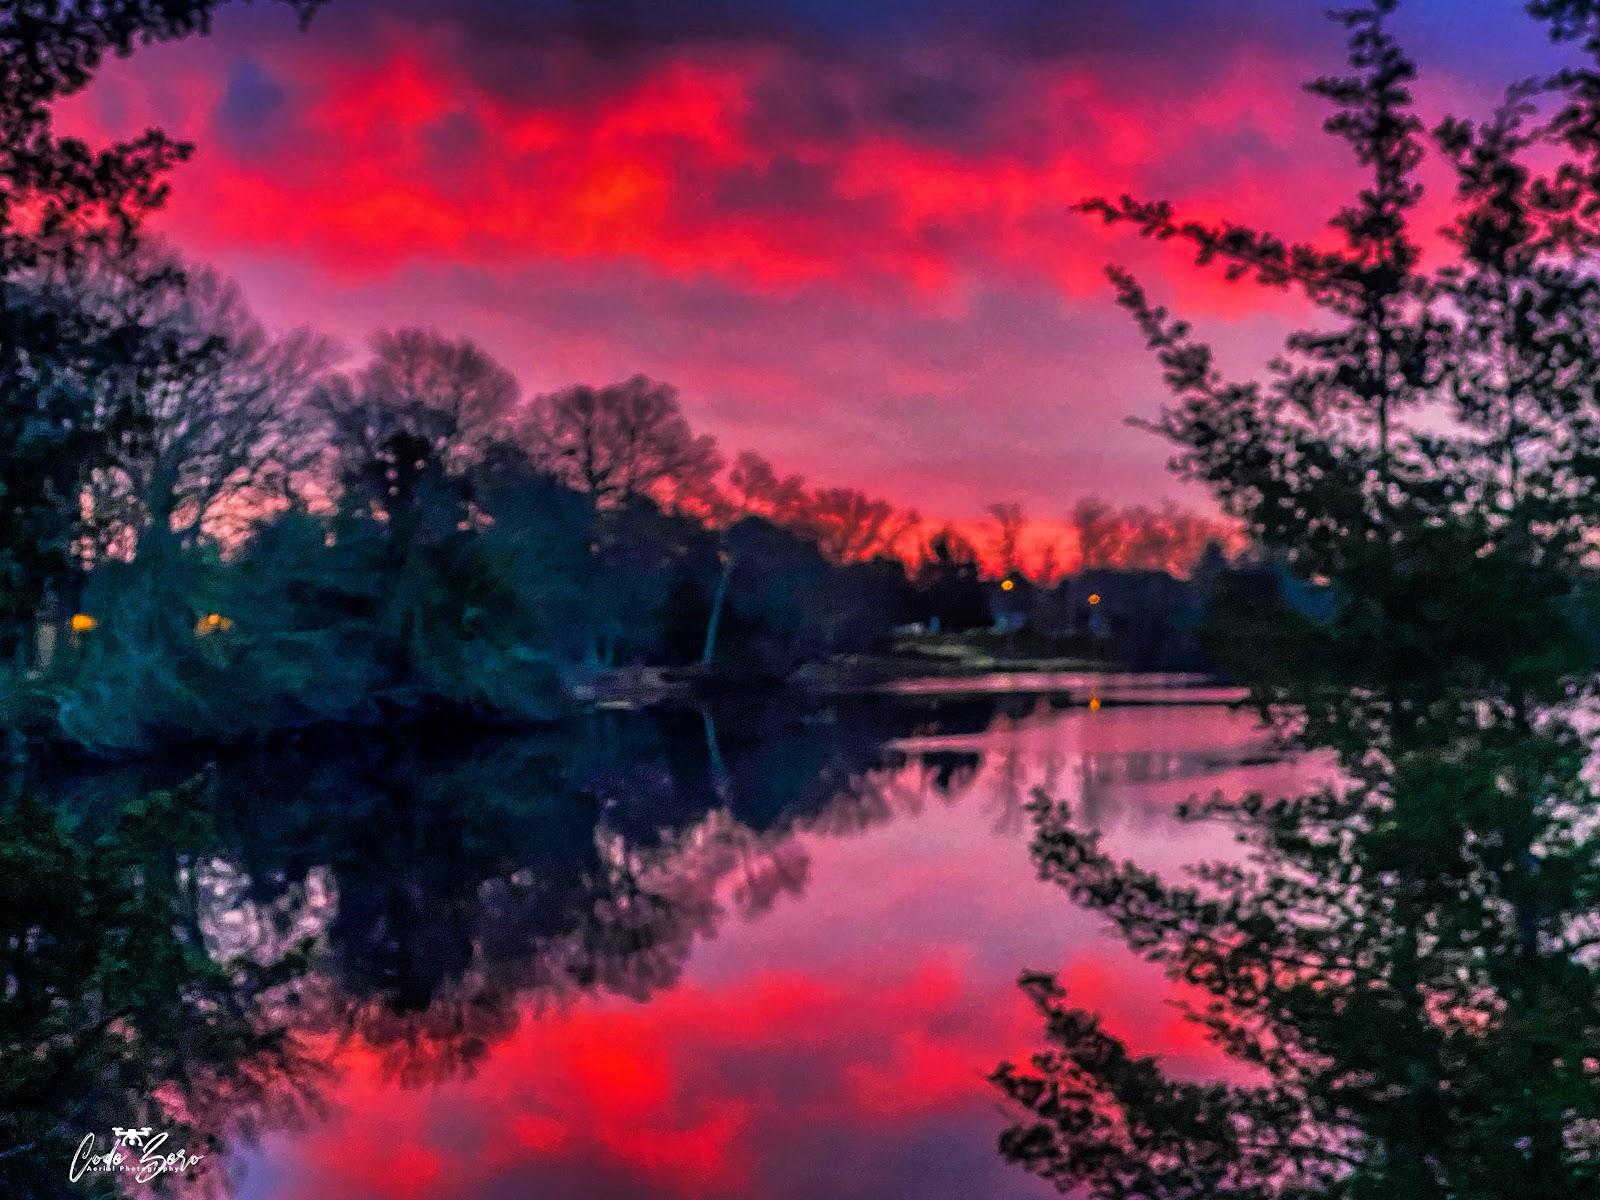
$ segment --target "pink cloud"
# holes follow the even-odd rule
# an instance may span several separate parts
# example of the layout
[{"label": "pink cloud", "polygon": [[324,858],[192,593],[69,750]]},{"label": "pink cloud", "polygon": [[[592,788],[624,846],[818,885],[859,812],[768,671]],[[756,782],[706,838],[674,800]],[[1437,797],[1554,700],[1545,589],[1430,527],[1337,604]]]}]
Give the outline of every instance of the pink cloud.
[{"label": "pink cloud", "polygon": [[[933,958],[884,972],[813,975],[766,969],[714,988],[686,983],[640,1007],[615,1003],[525,1015],[514,1035],[499,1045],[475,1078],[435,1093],[386,1090],[376,1055],[356,1041],[334,1055],[343,1078],[333,1119],[274,1152],[290,1185],[283,1197],[427,1197],[476,1194],[492,1180],[515,1180],[558,1196],[566,1178],[649,1180],[650,1194],[706,1197],[790,1194],[797,1182],[772,1173],[823,1145],[914,1140],[952,1118],[968,1124],[997,1104],[985,1075],[1002,1056],[1023,1056],[1039,1043],[1039,1018],[1015,987],[996,991],[947,959]],[[1132,990],[1110,961],[1087,956],[1070,963],[1062,976],[1075,998],[1108,1007],[1136,1050],[1174,1055],[1191,1069],[1221,1070],[1222,1059],[1154,993]],[[464,1113],[482,1127],[463,1135]]]},{"label": "pink cloud", "polygon": [[230,14],[214,39],[151,49],[117,64],[67,112],[68,125],[99,137],[161,122],[200,146],[155,225],[188,252],[238,273],[269,321],[323,325],[355,344],[377,324],[431,323],[480,338],[535,390],[647,371],[680,385],[691,413],[734,450],[752,448],[825,484],[866,487],[939,518],[973,520],[989,500],[1022,499],[1035,516],[1060,521],[1076,495],[1202,500],[1166,475],[1164,446],[1122,425],[1160,400],[1158,374],[1112,304],[1101,271],[1108,259],[1131,266],[1180,309],[1207,321],[1245,369],[1255,369],[1298,308],[1293,300],[1193,270],[1181,250],[1145,245],[1069,211],[1089,192],[1170,196],[1200,218],[1234,217],[1298,237],[1317,237],[1355,174],[1342,149],[1318,132],[1323,109],[1297,83],[1334,61],[1269,42],[1237,38],[1174,70],[1171,46],[1000,56],[992,44],[906,40],[849,55],[814,52],[796,38],[685,36],[621,50],[560,33],[495,35],[494,22],[331,7],[301,36],[278,13]]}]

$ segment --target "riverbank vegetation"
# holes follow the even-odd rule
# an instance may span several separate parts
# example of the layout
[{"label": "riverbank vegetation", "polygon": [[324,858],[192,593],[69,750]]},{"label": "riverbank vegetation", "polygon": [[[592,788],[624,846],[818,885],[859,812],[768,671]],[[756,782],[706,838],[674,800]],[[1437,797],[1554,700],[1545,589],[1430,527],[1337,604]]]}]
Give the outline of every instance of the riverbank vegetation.
[{"label": "riverbank vegetation", "polygon": [[[1192,817],[1226,822],[1249,852],[1175,880],[1109,857],[1094,829],[1048,797],[1036,803],[1035,865],[1184,988],[1185,1010],[1202,1036],[1238,1064],[1225,1077],[1196,1082],[1134,1053],[1052,975],[1027,974],[1023,984],[1046,1020],[1050,1047],[993,1075],[1019,1117],[1000,1150],[1058,1186],[1088,1196],[1223,1200],[1395,1197],[1421,1200],[1594,1194],[1600,1182],[1600,969],[1596,917],[1600,865],[1592,726],[1600,663],[1600,291],[1593,268],[1600,245],[1600,14],[1588,3],[1536,2],[1528,10],[1579,55],[1571,69],[1515,86],[1487,121],[1448,119],[1427,131],[1411,98],[1415,66],[1389,30],[1390,0],[1376,0],[1335,17],[1349,33],[1348,72],[1309,85],[1333,110],[1326,124],[1370,174],[1359,194],[1332,219],[1337,245],[1295,245],[1234,225],[1183,221],[1168,205],[1123,198],[1084,206],[1109,223],[1186,244],[1233,277],[1297,292],[1319,309],[1319,326],[1295,334],[1260,379],[1226,379],[1208,347],[1119,270],[1113,285],[1161,361],[1175,399],[1155,426],[1177,446],[1180,470],[1201,482],[1301,579],[1327,581],[1334,601],[1324,621],[1285,620],[1286,611],[1227,605],[1229,659],[1283,737],[1336,760],[1339,777],[1307,795],[1215,797],[1192,805]],[[1441,233],[1422,227],[1420,169],[1431,147],[1452,174],[1451,214]]]},{"label": "riverbank vegetation", "polygon": [[672,386],[639,376],[527,397],[512,374],[469,338],[424,328],[383,329],[357,354],[308,330],[263,329],[228,281],[165,250],[141,232],[190,148],[154,132],[135,142],[97,149],[55,131],[53,105],[88,86],[104,56],[201,31],[214,4],[52,9],[35,23],[8,25],[0,161],[0,437],[7,447],[0,518],[0,716],[14,735],[120,756],[191,740],[233,742],[323,723],[373,724],[435,713],[510,722],[548,719],[622,668],[660,667],[746,681],[781,681],[803,663],[886,648],[896,627],[968,630],[1007,622],[1002,588],[1058,584],[1063,566],[1082,563],[1184,571],[1229,526],[1177,510],[1079,503],[1068,541],[1025,545],[1022,507],[997,503],[983,528],[939,526],[859,489],[812,484],[746,452],[729,461],[711,436],[693,428]]}]

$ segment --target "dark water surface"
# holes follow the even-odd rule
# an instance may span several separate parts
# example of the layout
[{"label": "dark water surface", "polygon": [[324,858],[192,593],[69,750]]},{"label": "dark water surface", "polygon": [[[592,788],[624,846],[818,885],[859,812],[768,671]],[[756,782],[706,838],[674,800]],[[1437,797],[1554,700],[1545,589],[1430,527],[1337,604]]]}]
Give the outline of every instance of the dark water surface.
[{"label": "dark water surface", "polygon": [[[1221,1057],[1171,1005],[1175,987],[1033,872],[1025,805],[1036,788],[1067,801],[1119,853],[1157,870],[1238,853],[1225,828],[1178,820],[1175,807],[1195,793],[1303,790],[1314,765],[1279,758],[1254,720],[1186,680],[1073,678],[1074,703],[1035,694],[939,694],[931,687],[805,713],[786,699],[654,714],[606,713],[553,734],[433,748],[402,738],[219,765],[213,780],[223,848],[192,869],[198,924],[212,957],[270,960],[294,946],[310,947],[304,967],[272,1005],[295,1050],[281,1076],[172,1102],[194,1126],[219,1134],[229,1148],[223,1194],[257,1200],[402,1197],[987,1197],[1055,1194],[995,1152],[1007,1113],[986,1076],[1003,1059],[1023,1059],[1042,1043],[1039,1015],[1015,986],[1023,968],[1057,971],[1077,1004],[1103,1012],[1106,1027],[1186,1076],[1226,1073]],[[83,782],[66,802],[91,815],[101,795],[164,781],[148,768]]]}]

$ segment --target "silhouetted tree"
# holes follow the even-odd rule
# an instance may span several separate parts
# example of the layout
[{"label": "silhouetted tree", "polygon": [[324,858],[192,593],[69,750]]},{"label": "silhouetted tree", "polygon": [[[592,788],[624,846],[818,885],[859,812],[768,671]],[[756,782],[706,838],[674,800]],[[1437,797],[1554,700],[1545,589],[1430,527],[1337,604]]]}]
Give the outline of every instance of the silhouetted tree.
[{"label": "silhouetted tree", "polygon": [[465,468],[479,459],[490,442],[508,432],[520,393],[514,376],[473,342],[418,328],[379,332],[372,337],[370,362],[352,375],[333,378],[322,389],[316,401],[330,423],[340,482],[349,499],[390,520],[399,520],[424,478],[433,473],[459,480]]},{"label": "silhouetted tree", "polygon": [[1022,504],[1014,502],[988,504],[986,512],[995,525],[995,562],[1000,576],[1005,577],[1021,571],[1021,557],[1020,542],[1027,521]]},{"label": "silhouetted tree", "polygon": [[175,738],[230,742],[326,721],[375,722],[385,714],[464,710],[482,719],[551,718],[563,705],[565,671],[590,627],[574,615],[573,592],[587,582],[590,516],[582,500],[535,470],[518,450],[493,438],[516,395],[510,376],[470,344],[426,333],[377,338],[374,361],[354,376],[333,378],[319,398],[332,419],[340,506],[330,519],[292,508],[259,525],[229,563],[212,546],[187,544],[166,522],[146,527],[132,561],[103,563],[90,575],[83,602],[97,623],[91,636],[73,638],[56,656],[40,686],[29,690],[54,732],[103,755],[147,751]]},{"label": "silhouetted tree", "polygon": [[1238,540],[1234,530],[1224,523],[1186,510],[1169,501],[1158,507],[1135,505],[1117,508],[1098,497],[1088,495],[1074,505],[1071,516],[1078,547],[1079,566],[1161,570],[1178,575],[1188,574],[1209,542],[1233,543]]},{"label": "silhouetted tree", "polygon": [[915,511],[896,509],[890,502],[851,488],[827,488],[815,491],[809,498],[799,522],[816,540],[823,553],[833,562],[842,563],[894,555],[921,520]]},{"label": "silhouetted tree", "polygon": [[534,461],[604,509],[624,507],[640,499],[650,498],[670,507],[685,503],[692,507],[710,491],[721,460],[711,435],[694,435],[680,408],[675,388],[636,375],[623,382],[599,388],[582,385],[535,398],[522,418],[522,437]]},{"label": "silhouetted tree", "polygon": [[1081,499],[1074,506],[1071,517],[1077,542],[1078,560],[1081,566],[1095,567],[1118,565],[1121,553],[1121,528],[1110,505],[1097,497],[1089,496]]},{"label": "silhouetted tree", "polygon": [[990,613],[981,578],[981,569],[975,547],[948,526],[934,534],[929,540],[914,578],[919,594],[919,608],[924,619],[937,621],[944,631],[959,631],[985,626],[990,623]]},{"label": "silhouetted tree", "polygon": [[808,492],[803,478],[795,473],[780,477],[768,461],[754,452],[746,451],[740,454],[729,472],[729,499],[739,515],[763,517],[775,523],[785,525],[800,521],[808,503]]},{"label": "silhouetted tree", "polygon": [[1054,541],[1048,541],[1040,549],[1034,565],[1030,573],[1032,579],[1042,587],[1047,588],[1053,587],[1059,581],[1063,567],[1063,557],[1059,544]]},{"label": "silhouetted tree", "polygon": [[[131,331],[84,311],[38,301],[38,275],[71,267],[89,254],[131,246],[142,217],[164,200],[167,172],[189,154],[189,147],[158,130],[100,149],[55,132],[54,105],[86,88],[107,55],[129,53],[138,43],[178,39],[206,29],[216,0],[117,0],[89,5],[23,0],[0,9],[0,436],[5,470],[0,475],[0,657],[10,657],[48,590],[68,573],[82,488],[132,418],[98,378],[102,369],[126,370]],[[315,0],[296,0],[303,17],[315,6]]]},{"label": "silhouetted tree", "polygon": [[341,521],[335,532],[340,551],[363,558],[383,586],[368,616],[382,645],[389,647],[397,679],[422,678],[441,668],[459,688],[476,689],[463,674],[474,661],[487,668],[468,647],[534,645],[529,611],[518,605],[502,560],[489,555],[478,532],[471,467],[480,463],[516,407],[518,388],[512,375],[471,342],[416,329],[375,335],[372,361],[352,377],[334,379],[319,398],[331,424],[341,492]]},{"label": "silhouetted tree", "polygon": [[[1297,621],[1280,606],[1250,606],[1234,617],[1255,702],[1289,734],[1336,756],[1343,781],[1303,798],[1214,800],[1196,814],[1236,821],[1253,857],[1198,868],[1199,886],[1179,886],[1110,860],[1064,809],[1041,801],[1035,855],[1042,873],[1109,918],[1132,947],[1202,993],[1189,1012],[1216,1044],[1255,1070],[1256,1082],[1183,1082],[1129,1052],[1042,976],[1026,984],[1048,1016],[1054,1049],[995,1077],[1027,1114],[1001,1148],[1048,1179],[1107,1198],[1470,1197],[1590,1194],[1600,1182],[1600,1078],[1590,1049],[1600,1033],[1600,964],[1594,953],[1600,854],[1593,817],[1600,810],[1575,709],[1592,696],[1597,667],[1594,547],[1599,301],[1592,274],[1600,73],[1591,65],[1512,89],[1499,116],[1482,125],[1447,119],[1434,138],[1458,173],[1452,263],[1424,272],[1410,227],[1425,139],[1409,93],[1414,68],[1385,25],[1393,3],[1381,0],[1335,16],[1348,29],[1350,74],[1310,85],[1335,106],[1326,128],[1349,143],[1372,180],[1334,220],[1342,248],[1297,247],[1237,226],[1181,222],[1164,203],[1091,201],[1088,210],[1156,237],[1186,239],[1233,276],[1301,290],[1329,319],[1293,337],[1267,382],[1227,383],[1208,349],[1118,271],[1116,287],[1160,357],[1178,401],[1154,424],[1179,446],[1179,469],[1207,484],[1279,565],[1333,585],[1336,603],[1327,622]],[[1600,14],[1589,4],[1533,4],[1530,10],[1600,53]],[[1454,418],[1449,430],[1418,414],[1436,405]],[[1555,115],[1539,120],[1536,98],[1553,101]]]},{"label": "silhouetted tree", "polygon": [[202,537],[237,547],[253,522],[300,500],[315,481],[323,444],[308,400],[321,384],[336,355],[331,343],[305,329],[272,337],[250,315],[237,287],[209,270],[186,267],[165,254],[141,252],[95,259],[66,275],[61,286],[67,302],[105,314],[105,322],[140,329],[144,352],[129,364],[121,394],[129,417],[125,428],[92,471],[85,490],[83,552],[89,563],[108,552],[130,555],[141,531],[153,522],[169,526],[189,541]]}]

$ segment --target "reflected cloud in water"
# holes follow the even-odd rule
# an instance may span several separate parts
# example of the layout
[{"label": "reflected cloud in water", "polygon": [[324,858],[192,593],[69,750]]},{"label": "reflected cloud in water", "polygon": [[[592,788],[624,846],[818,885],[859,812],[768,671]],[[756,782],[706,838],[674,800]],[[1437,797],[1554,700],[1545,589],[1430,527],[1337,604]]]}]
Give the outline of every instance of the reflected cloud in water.
[{"label": "reflected cloud in water", "polygon": [[[1037,1012],[1014,985],[1019,964],[1058,972],[1106,1011],[1108,1024],[1186,1072],[1217,1072],[1223,1063],[1169,1005],[1174,985],[1105,937],[1096,918],[1062,904],[1029,863],[1026,805],[1039,788],[1068,799],[1116,845],[1157,866],[1236,852],[1224,833],[1175,819],[1176,806],[1198,790],[1295,786],[1311,768],[1276,757],[1250,717],[1218,707],[1083,707],[1031,696],[843,700],[821,716],[770,709],[606,715],[551,735],[458,748],[390,743],[337,754],[313,745],[279,758],[217,764],[208,783],[219,830],[186,874],[201,942],[215,959],[298,960],[290,978],[265,994],[259,1015],[314,1072],[281,1087],[316,1100],[292,1105],[226,1088],[177,1097],[172,1109],[229,1142],[227,1192],[256,1200],[401,1196],[933,1196],[1038,1187],[993,1153],[1004,1120],[986,1076],[996,1060],[1025,1053],[1037,1034]],[[126,775],[82,781],[62,801],[92,820],[103,794],[160,781]]]}]

